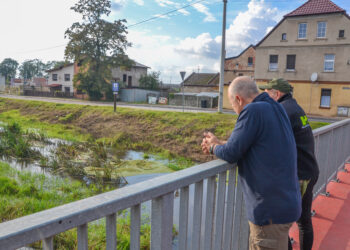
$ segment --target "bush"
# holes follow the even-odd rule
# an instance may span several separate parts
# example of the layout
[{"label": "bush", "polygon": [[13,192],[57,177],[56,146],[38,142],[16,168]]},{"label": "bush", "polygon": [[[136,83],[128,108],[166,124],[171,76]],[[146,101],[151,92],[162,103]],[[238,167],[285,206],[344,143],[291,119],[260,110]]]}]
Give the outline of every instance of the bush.
[{"label": "bush", "polygon": [[19,188],[18,183],[14,180],[7,177],[1,176],[0,177],[0,194],[5,195],[11,195],[15,194],[19,192]]}]

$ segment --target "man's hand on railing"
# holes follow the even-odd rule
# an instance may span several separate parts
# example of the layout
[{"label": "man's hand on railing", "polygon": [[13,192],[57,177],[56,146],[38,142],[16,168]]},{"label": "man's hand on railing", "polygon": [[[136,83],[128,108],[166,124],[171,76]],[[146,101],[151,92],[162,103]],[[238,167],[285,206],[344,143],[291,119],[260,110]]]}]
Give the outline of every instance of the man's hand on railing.
[{"label": "man's hand on railing", "polygon": [[202,150],[205,154],[213,154],[213,152],[215,148],[216,145],[221,145],[226,143],[227,142],[221,141],[212,133],[210,132],[204,132],[204,137],[201,144]]}]

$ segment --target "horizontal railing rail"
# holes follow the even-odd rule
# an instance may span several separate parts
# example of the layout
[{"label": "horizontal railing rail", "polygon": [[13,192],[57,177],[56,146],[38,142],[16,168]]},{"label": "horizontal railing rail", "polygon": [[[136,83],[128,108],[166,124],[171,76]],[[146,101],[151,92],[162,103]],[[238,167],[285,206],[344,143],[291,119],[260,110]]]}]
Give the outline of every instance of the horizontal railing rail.
[{"label": "horizontal railing rail", "polygon": [[[179,224],[177,249],[247,249],[249,232],[245,211],[241,186],[237,181],[237,167],[220,160],[210,162],[119,189],[82,200],[47,210],[0,224],[0,249],[15,249],[42,240],[44,249],[53,249],[53,237],[58,234],[77,227],[78,250],[88,249],[88,223],[102,218],[106,218],[106,249],[116,249],[117,245],[116,230],[118,212],[130,208],[130,249],[140,249],[141,203],[151,201],[151,250],[173,249],[173,224]],[[315,150],[320,169],[320,176],[315,188],[314,196],[326,190],[327,183],[332,180],[350,157],[350,119],[314,130],[315,142]],[[174,222],[174,193],[180,189],[179,208],[179,221]],[[191,197],[190,187],[195,189]]]},{"label": "horizontal railing rail", "polygon": [[336,179],[338,171],[344,168],[345,164],[350,158],[350,118],[342,121],[323,127],[317,129],[313,131],[314,136],[315,140],[315,153],[318,164],[319,165],[320,173],[318,180],[314,188],[314,198],[321,193],[329,194],[326,191],[327,184],[331,181]]},{"label": "horizontal railing rail", "polygon": [[[107,249],[116,249],[116,215],[118,211],[130,208],[131,224],[131,249],[139,249],[140,243],[140,203],[152,200],[151,223],[151,249],[172,249],[173,210],[174,192],[180,188],[180,194],[179,249],[184,249],[188,246],[192,249],[198,249],[201,244],[204,249],[221,249],[223,245],[231,248],[231,244],[238,244],[239,239],[235,238],[237,242],[233,243],[233,219],[234,204],[240,204],[240,212],[234,216],[238,222],[235,231],[240,231],[239,227],[247,226],[241,223],[243,211],[241,195],[235,202],[236,168],[226,162],[219,160],[210,162],[123,188],[47,210],[0,224],[0,249],[15,249],[43,239],[44,249],[53,249],[53,236],[73,228],[77,228],[78,242],[78,249],[88,249],[87,233],[88,223],[101,218],[106,218],[106,241]],[[189,188],[190,184],[194,184],[194,193],[193,218],[189,219]],[[192,219],[192,231],[188,231],[189,223]],[[203,207],[203,194],[206,194],[206,203]],[[207,189],[203,192],[204,179]],[[227,172],[229,181],[226,186]]]}]

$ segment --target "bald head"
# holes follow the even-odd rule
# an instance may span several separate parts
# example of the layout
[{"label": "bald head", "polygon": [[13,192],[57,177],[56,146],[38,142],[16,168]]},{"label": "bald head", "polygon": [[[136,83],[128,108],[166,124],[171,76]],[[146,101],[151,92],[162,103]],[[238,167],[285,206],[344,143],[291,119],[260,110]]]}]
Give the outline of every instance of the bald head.
[{"label": "bald head", "polygon": [[234,111],[238,114],[242,111],[247,104],[251,103],[256,96],[259,95],[259,92],[256,84],[254,80],[253,80],[249,77],[237,77],[230,85],[228,91],[228,98],[232,107]]},{"label": "bald head", "polygon": [[239,77],[238,77],[233,80],[229,87],[229,94],[232,99],[235,95],[239,95],[246,99],[252,99],[256,97],[259,93],[257,86],[254,80],[253,81],[250,77],[245,76]]}]

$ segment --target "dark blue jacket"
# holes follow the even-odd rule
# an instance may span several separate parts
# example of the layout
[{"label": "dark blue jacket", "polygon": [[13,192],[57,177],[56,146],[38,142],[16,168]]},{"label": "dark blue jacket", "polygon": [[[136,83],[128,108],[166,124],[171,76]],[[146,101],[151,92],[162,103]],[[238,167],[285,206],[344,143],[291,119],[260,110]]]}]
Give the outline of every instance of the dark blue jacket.
[{"label": "dark blue jacket", "polygon": [[296,101],[291,94],[286,94],[277,101],[284,107],[287,114],[291,123],[291,124],[295,139],[297,148],[297,160],[298,176],[299,180],[304,180],[317,179],[319,175],[319,171],[318,164],[316,159],[315,154],[314,138],[312,130],[309,124],[308,119],[303,109],[298,105]]},{"label": "dark blue jacket", "polygon": [[248,219],[253,223],[257,225],[278,224],[283,224],[293,222],[299,219],[301,212],[301,199],[297,175],[297,157],[296,146],[290,122],[284,108],[278,103],[269,97],[267,93],[262,93],[255,98],[252,103],[247,104],[239,116],[236,125],[228,141],[225,145],[220,145],[215,148],[215,156],[231,163],[237,162],[245,199]]}]

